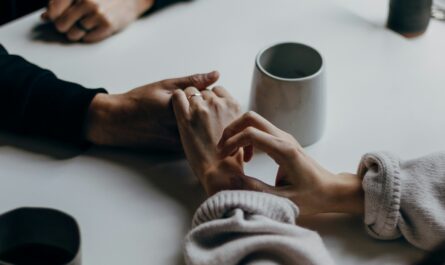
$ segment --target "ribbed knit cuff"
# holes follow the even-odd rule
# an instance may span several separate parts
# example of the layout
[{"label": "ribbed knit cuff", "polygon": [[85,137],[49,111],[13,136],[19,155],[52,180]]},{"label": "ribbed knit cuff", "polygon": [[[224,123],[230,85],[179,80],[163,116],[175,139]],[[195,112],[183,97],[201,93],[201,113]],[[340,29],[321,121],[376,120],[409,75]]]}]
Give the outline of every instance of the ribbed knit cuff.
[{"label": "ribbed knit cuff", "polygon": [[365,223],[368,233],[375,238],[388,240],[397,238],[401,235],[397,225],[399,217],[399,213],[401,200],[401,178],[399,160],[394,156],[390,154],[381,152],[382,153],[372,153],[364,155],[359,166],[358,175],[363,178],[363,187],[365,194]]},{"label": "ribbed knit cuff", "polygon": [[266,193],[250,191],[234,190],[236,191],[223,191],[216,194],[205,201],[196,212],[192,224],[193,228],[203,223],[222,218],[230,211],[236,209],[241,209],[248,213],[261,215],[284,223],[295,224],[295,221],[299,214],[298,208],[294,203],[287,199]]}]

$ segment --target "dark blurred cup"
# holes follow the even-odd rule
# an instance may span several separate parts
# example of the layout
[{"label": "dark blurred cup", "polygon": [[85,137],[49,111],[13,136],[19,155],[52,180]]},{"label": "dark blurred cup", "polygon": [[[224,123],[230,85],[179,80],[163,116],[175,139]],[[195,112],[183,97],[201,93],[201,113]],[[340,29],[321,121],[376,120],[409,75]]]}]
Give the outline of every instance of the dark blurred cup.
[{"label": "dark blurred cup", "polygon": [[4,214],[0,216],[0,265],[81,265],[80,240],[80,233],[78,225],[74,218],[57,210],[37,208],[20,208]]},{"label": "dark blurred cup", "polygon": [[423,34],[426,30],[428,26],[430,19],[431,14],[432,0],[390,0],[390,8],[387,26],[392,30],[399,33],[408,38],[416,37]]}]

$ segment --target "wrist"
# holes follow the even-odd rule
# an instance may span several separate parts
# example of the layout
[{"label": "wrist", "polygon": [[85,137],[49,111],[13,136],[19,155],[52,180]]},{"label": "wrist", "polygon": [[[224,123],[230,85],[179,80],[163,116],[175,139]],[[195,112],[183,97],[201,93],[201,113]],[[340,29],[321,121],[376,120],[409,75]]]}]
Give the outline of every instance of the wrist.
[{"label": "wrist", "polygon": [[326,207],[322,212],[334,212],[339,213],[360,214],[364,214],[364,192],[362,186],[362,181],[360,177],[354,174],[346,173],[336,174],[332,179],[332,183],[326,187],[325,191],[326,197]]},{"label": "wrist", "polygon": [[244,175],[242,167],[242,162],[238,156],[234,156],[217,162],[210,166],[205,170],[200,178],[202,180],[202,184],[207,194],[210,196],[220,191],[225,190],[243,189],[243,179]]},{"label": "wrist", "polygon": [[112,123],[113,112],[115,108],[117,103],[113,95],[100,93],[95,96],[90,104],[86,118],[84,128],[84,136],[86,140],[94,144],[99,145],[106,145],[109,141],[108,142],[110,128],[109,128]]}]

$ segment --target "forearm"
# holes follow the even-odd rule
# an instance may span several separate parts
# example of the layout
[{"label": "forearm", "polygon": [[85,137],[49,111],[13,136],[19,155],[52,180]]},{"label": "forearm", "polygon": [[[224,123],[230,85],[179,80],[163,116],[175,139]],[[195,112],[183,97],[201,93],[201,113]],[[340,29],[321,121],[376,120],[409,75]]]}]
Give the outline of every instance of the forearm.
[{"label": "forearm", "polygon": [[364,193],[362,185],[362,179],[358,175],[350,173],[342,173],[336,175],[332,181],[325,189],[324,196],[326,197],[325,204],[325,208],[323,212],[330,212],[356,214],[360,215],[364,213]]}]

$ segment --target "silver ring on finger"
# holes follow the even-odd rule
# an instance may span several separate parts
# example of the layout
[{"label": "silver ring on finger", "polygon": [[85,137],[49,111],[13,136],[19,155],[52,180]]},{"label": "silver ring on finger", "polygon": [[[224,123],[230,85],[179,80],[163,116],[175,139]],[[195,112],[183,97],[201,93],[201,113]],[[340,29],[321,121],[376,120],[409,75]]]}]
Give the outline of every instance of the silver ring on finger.
[{"label": "silver ring on finger", "polygon": [[193,93],[192,95],[188,96],[188,100],[190,101],[193,97],[201,97],[202,99],[203,95],[201,93],[197,92],[198,93]]}]

